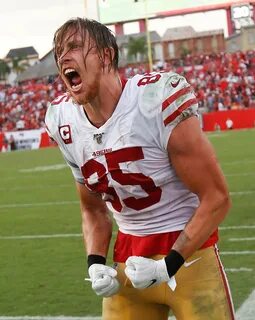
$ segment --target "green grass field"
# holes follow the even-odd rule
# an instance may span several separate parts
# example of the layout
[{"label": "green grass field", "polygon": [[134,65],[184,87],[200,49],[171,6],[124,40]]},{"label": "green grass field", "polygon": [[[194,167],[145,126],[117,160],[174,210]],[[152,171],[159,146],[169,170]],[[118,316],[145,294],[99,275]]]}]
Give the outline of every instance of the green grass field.
[{"label": "green grass field", "polygon": [[[23,315],[65,315],[72,316],[101,315],[101,300],[92,291],[89,283],[84,283],[83,279],[87,269],[85,255],[81,235],[79,205],[71,173],[67,167],[61,166],[64,162],[57,148],[49,148],[36,151],[21,151],[0,154],[0,176],[1,180],[0,193],[0,315],[12,316]],[[219,247],[223,253],[222,258],[228,275],[236,309],[242,304],[255,287],[254,267],[255,263],[254,239],[255,221],[255,130],[223,132],[208,135],[215,148],[219,159],[229,184],[233,205],[229,215],[222,225]],[[60,165],[57,171],[55,165]]]}]

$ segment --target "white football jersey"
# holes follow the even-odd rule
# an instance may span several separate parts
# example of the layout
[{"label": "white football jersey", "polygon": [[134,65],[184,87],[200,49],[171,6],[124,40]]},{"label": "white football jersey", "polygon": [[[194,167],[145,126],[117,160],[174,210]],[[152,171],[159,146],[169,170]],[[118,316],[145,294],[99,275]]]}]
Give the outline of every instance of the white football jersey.
[{"label": "white football jersey", "polygon": [[86,185],[89,189],[102,195],[122,232],[138,236],[182,230],[199,204],[197,196],[189,191],[178,177],[168,157],[167,144],[172,131],[179,122],[192,115],[197,115],[197,102],[191,86],[187,82],[184,77],[174,73],[152,73],[133,77],[127,82],[114,112],[104,125],[98,128],[91,124],[86,115],[82,106],[76,104],[65,94],[54,100],[47,110],[46,123],[49,134],[57,143],[73,173],[74,177],[78,182]]}]

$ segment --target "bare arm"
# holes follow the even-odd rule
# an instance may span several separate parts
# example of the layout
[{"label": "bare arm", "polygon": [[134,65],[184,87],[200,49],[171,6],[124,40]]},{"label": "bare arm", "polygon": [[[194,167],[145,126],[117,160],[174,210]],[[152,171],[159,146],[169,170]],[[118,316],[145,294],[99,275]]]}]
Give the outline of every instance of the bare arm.
[{"label": "bare arm", "polygon": [[102,255],[100,256],[106,257],[107,255],[112,233],[112,221],[105,203],[98,194],[90,192],[83,184],[76,183],[78,194],[80,198],[80,203],[82,219],[82,226],[84,242],[88,255],[91,254]]},{"label": "bare arm", "polygon": [[200,204],[192,217],[174,244],[173,249],[177,251],[186,259],[196,251],[208,238],[218,226],[225,217],[230,207],[230,200],[227,186],[221,170],[217,162],[213,148],[203,133],[200,128],[198,118],[192,117],[178,124],[173,131],[168,143],[168,150],[169,156],[177,174],[187,187],[199,197]]}]

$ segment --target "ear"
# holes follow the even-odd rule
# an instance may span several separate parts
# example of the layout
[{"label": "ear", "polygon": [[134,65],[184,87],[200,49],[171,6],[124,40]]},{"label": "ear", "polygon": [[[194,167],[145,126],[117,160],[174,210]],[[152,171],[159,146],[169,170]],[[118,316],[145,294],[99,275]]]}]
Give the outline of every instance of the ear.
[{"label": "ear", "polygon": [[111,47],[109,48],[105,48],[104,51],[104,68],[108,68],[112,63],[115,55],[114,49]]}]

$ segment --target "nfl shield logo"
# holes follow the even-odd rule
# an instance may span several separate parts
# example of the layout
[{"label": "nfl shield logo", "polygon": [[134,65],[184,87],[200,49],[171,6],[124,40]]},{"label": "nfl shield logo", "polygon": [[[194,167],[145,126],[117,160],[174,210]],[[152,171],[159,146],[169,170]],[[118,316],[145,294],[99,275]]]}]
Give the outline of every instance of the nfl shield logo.
[{"label": "nfl shield logo", "polygon": [[93,139],[96,140],[97,143],[100,144],[102,143],[102,138],[104,133],[98,133],[100,134],[95,134],[93,135]]}]

